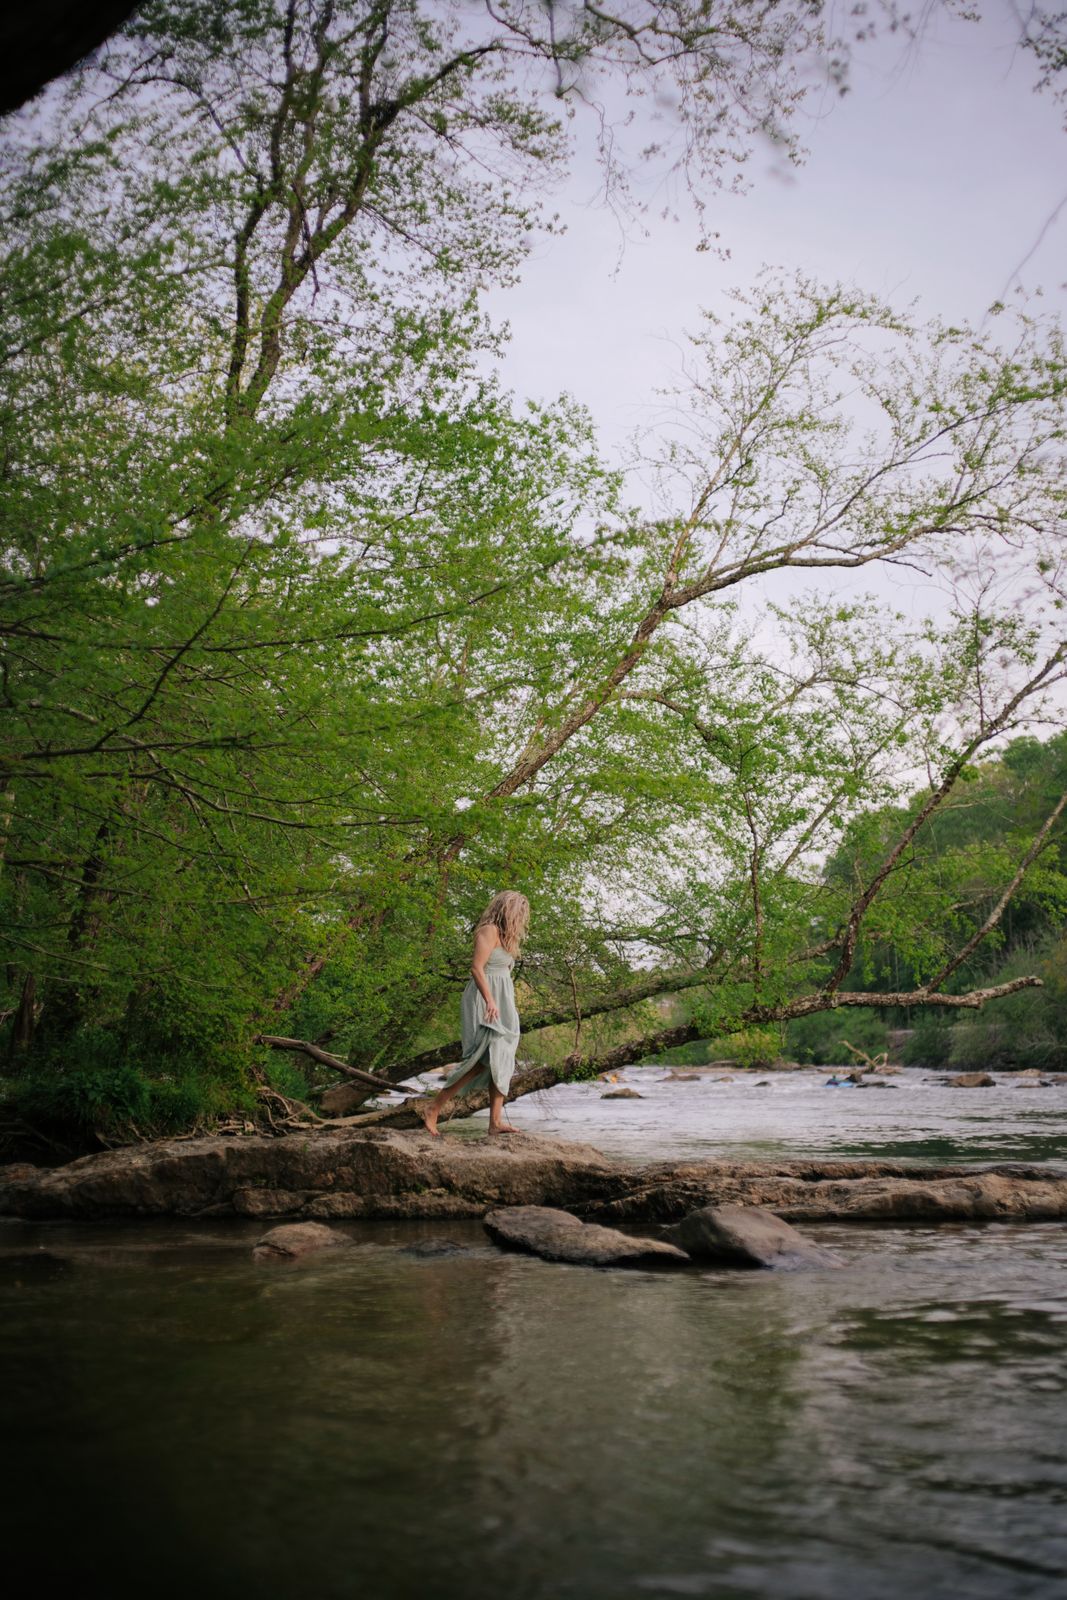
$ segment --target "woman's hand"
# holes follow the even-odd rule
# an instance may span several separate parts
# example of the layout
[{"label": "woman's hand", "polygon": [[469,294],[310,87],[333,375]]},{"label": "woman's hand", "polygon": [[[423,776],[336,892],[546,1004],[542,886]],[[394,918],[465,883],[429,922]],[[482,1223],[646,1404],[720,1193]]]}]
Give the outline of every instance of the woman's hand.
[{"label": "woman's hand", "polygon": [[490,1000],[485,1002],[485,1019],[488,1024],[499,1020],[499,1010],[495,1002]]}]

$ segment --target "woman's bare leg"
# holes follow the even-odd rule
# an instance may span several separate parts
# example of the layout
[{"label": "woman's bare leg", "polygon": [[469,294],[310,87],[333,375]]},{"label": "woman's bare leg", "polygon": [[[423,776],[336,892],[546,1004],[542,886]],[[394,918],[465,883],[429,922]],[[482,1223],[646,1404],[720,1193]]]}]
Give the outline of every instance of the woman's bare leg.
[{"label": "woman's bare leg", "polygon": [[439,1115],[464,1085],[468,1083],[483,1070],[479,1062],[453,1084],[439,1091],[424,1111],[420,1102],[414,1102],[413,1108],[422,1119],[428,1131],[433,1135],[438,1136],[437,1122]]},{"label": "woman's bare leg", "polygon": [[489,1091],[490,1101],[489,1134],[511,1132],[510,1125],[503,1121],[503,1111],[506,1097],[491,1082]]}]

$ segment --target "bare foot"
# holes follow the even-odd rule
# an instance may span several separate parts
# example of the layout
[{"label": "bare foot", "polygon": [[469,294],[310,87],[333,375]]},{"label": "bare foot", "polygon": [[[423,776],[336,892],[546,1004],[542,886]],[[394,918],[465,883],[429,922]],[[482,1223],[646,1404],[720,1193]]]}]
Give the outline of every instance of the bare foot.
[{"label": "bare foot", "polygon": [[488,1135],[497,1135],[518,1132],[519,1130],[510,1125],[500,1125],[498,1126],[490,1125],[488,1129]]},{"label": "bare foot", "polygon": [[412,1107],[423,1123],[427,1131],[434,1137],[441,1137],[437,1126],[438,1112],[432,1101],[428,1105],[415,1101]]}]

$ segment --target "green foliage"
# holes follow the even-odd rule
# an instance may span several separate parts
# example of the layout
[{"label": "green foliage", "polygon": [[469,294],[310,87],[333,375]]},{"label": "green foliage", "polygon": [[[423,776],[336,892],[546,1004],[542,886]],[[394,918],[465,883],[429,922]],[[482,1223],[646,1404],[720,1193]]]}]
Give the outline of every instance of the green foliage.
[{"label": "green foliage", "polygon": [[113,1038],[103,1032],[77,1039],[77,1066],[68,1066],[40,1058],[4,1086],[2,1100],[13,1118],[61,1139],[76,1143],[95,1134],[121,1139],[160,1137],[200,1126],[209,1127],[220,1114],[237,1111],[254,1113],[255,1097],[240,1084],[228,1083],[215,1075],[176,1064],[174,1071],[155,1075],[117,1054]]},{"label": "green foliage", "polygon": [[750,1028],[710,1041],[710,1058],[716,1059],[721,1058],[736,1062],[739,1067],[755,1068],[768,1066],[781,1055],[782,1041],[781,1031],[776,1028]]},{"label": "green foliage", "polygon": [[1002,981],[1032,973],[1041,978],[1043,987],[1018,990],[984,1013],[957,1021],[951,1030],[948,1064],[959,1070],[1005,1070],[1033,1068],[1044,1070],[1067,1070],[1067,936],[1060,935],[1036,947],[1024,945],[1013,951],[996,975]]},{"label": "green foliage", "polygon": [[[1012,740],[999,755],[972,767],[965,787],[936,812],[908,848],[865,921],[852,979],[873,990],[904,990],[931,978],[992,912],[1041,825],[1067,786],[1067,734],[1060,733],[1043,743],[1029,737]],[[1067,815],[1061,815],[997,923],[947,985],[954,992],[989,980],[1003,966],[1005,949],[1046,938],[1061,926],[1067,911],[1067,877],[1060,862],[1067,833]],[[868,881],[902,829],[912,820],[927,797],[921,790],[905,804],[870,810],[852,824],[826,870],[829,882],[843,886]]]},{"label": "green foliage", "polygon": [[855,1060],[846,1046],[845,1041],[872,1057],[887,1049],[887,1028],[881,1017],[873,1009],[856,1007],[843,1011],[827,1011],[795,1019],[785,1025],[785,1054],[795,1061],[816,1065],[846,1065]]},{"label": "green foliage", "polygon": [[[512,281],[543,217],[543,187],[567,158],[565,108],[596,80],[641,90],[665,77],[684,105],[681,167],[712,183],[755,128],[785,132],[799,92],[794,67],[823,41],[816,7],[776,8],[719,31],[687,0],[634,29],[579,8],[495,7],[499,22],[421,3],[296,8],[292,33],[274,0],[232,6],[151,0],[107,53],[72,78],[64,105],[12,124],[0,182],[1,791],[12,795],[0,883],[2,1033],[22,1109],[80,1126],[166,1128],[248,1104],[257,1033],[317,1038],[363,1065],[387,1065],[451,1034],[474,920],[494,890],[521,886],[534,909],[524,975],[530,1002],[555,1014],[667,965],[707,976],[689,998],[691,1021],[708,1038],[737,1034],[738,1059],[766,1059],[768,1019],[828,975],[853,898],[922,801],[901,802],[901,771],[958,772],[958,791],[909,848],[865,918],[853,973],[878,992],[932,975],[993,905],[1061,785],[1067,743],[1020,741],[988,761],[991,697],[1039,665],[1055,638],[1065,419],[1059,327],[1019,313],[1007,340],[909,317],[853,287],[767,274],[696,331],[677,426],[642,448],[656,479],[655,516],[625,504],[622,475],[600,460],[591,419],[571,400],[519,405],[491,373],[503,344],[479,310],[482,287]],[[821,586],[765,609],[761,631],[736,606],[742,582],[896,559],[913,544],[946,584],[964,567],[968,539],[1009,552],[1038,597],[1030,611],[966,607],[937,628]],[[1045,936],[1067,908],[1057,827],[997,932],[950,981],[966,984],[1018,938]],[[582,1018],[581,1050],[664,1026],[652,1003]],[[303,1070],[264,1057],[268,1079],[290,1093]]]},{"label": "green foliage", "polygon": [[904,1042],[901,1054],[903,1064],[910,1066],[942,1067],[947,1065],[951,1056],[954,1032],[953,1019],[949,1016],[935,1012],[919,1017],[914,1028]]},{"label": "green foliage", "polygon": [[308,1075],[294,1059],[272,1051],[264,1069],[264,1076],[269,1086],[287,1097],[303,1102],[307,1096],[309,1084]]}]

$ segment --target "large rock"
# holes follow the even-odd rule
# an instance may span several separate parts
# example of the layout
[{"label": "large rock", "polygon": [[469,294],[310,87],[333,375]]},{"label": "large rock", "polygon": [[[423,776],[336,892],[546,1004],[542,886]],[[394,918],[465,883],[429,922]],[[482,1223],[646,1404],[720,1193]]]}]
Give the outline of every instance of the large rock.
[{"label": "large rock", "polygon": [[751,1267],[790,1270],[808,1267],[835,1267],[842,1264],[839,1257],[809,1240],[795,1228],[768,1210],[758,1206],[727,1205],[699,1208],[667,1231],[666,1237],[695,1258]]},{"label": "large rock", "polygon": [[703,1205],[730,1203],[764,1206],[791,1222],[835,1220],[853,1221],[912,1222],[1067,1219],[1067,1176],[1032,1166],[1003,1165],[991,1168],[939,1167],[925,1169],[884,1162],[846,1162],[798,1163],[702,1163],[658,1169],[659,1178],[605,1203],[575,1208],[583,1217],[603,1222],[674,1222]]},{"label": "large rock", "polygon": [[639,1099],[644,1098],[640,1093],[629,1087],[624,1087],[601,1094],[601,1099],[607,1100],[626,1099]]},{"label": "large rock", "polygon": [[959,1074],[946,1080],[948,1086],[971,1088],[976,1087],[995,1086],[996,1081],[990,1074],[977,1072]]},{"label": "large rock", "polygon": [[568,1212],[546,1207],[519,1207],[489,1212],[484,1219],[484,1226],[492,1239],[502,1246],[538,1256],[550,1261],[597,1267],[654,1268],[688,1266],[691,1262],[684,1251],[665,1241],[632,1237],[613,1229],[584,1223]]},{"label": "large rock", "polygon": [[589,1145],[526,1135],[476,1139],[374,1126],[323,1130],[272,1138],[253,1135],[152,1142],[105,1151],[51,1169],[17,1165],[0,1171],[0,1213],[25,1217],[244,1216],[298,1219],[480,1217],[500,1207],[541,1206],[563,1208],[588,1221],[671,1224],[704,1205],[760,1205],[793,1222],[840,1219],[909,1221],[1067,1219],[1067,1175],[1045,1167],[1019,1164],[926,1166],[899,1161],[825,1159],[632,1163],[610,1160]]},{"label": "large rock", "polygon": [[373,1091],[368,1092],[368,1088],[345,1082],[332,1086],[323,1093],[319,1102],[319,1108],[325,1116],[336,1117],[348,1116],[359,1110],[373,1095]]},{"label": "large rock", "polygon": [[271,1138],[255,1136],[150,1142],[106,1151],[51,1169],[20,1167],[6,1183],[0,1171],[0,1212],[30,1217],[92,1217],[146,1215],[291,1217],[322,1220],[346,1217],[417,1217],[480,1216],[495,1205],[564,1205],[604,1199],[617,1192],[617,1170],[600,1152],[584,1144],[510,1134],[475,1141],[446,1135],[432,1140],[425,1132],[374,1127]]},{"label": "large rock", "polygon": [[258,1240],[253,1250],[253,1257],[258,1260],[292,1260],[325,1249],[349,1246],[351,1242],[347,1236],[326,1226],[312,1222],[280,1225],[270,1230]]}]

